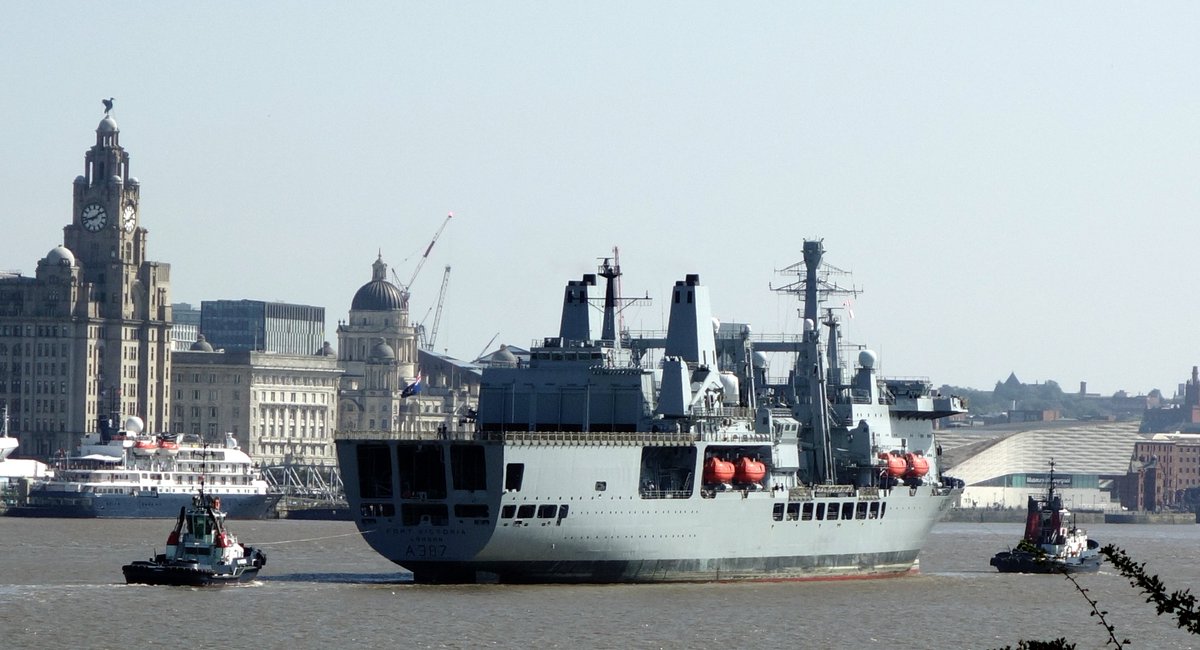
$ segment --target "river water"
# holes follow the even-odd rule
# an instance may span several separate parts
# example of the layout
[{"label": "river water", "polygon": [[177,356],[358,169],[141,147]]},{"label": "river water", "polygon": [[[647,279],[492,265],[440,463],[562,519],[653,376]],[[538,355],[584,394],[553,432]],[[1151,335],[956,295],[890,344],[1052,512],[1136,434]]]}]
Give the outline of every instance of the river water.
[{"label": "river water", "polygon": [[[349,522],[268,520],[230,522],[242,542],[266,550],[269,562],[256,582],[243,586],[200,589],[124,585],[120,566],[159,551],[173,522],[166,520],[78,520],[0,518],[0,648],[288,648],[670,648],[999,648],[1026,639],[1050,640],[1064,636],[1082,648],[1104,648],[1108,636],[1079,592],[1062,576],[1000,575],[987,564],[991,554],[1015,543],[1023,531],[1020,524],[938,523],[921,557],[921,574],[897,579],[791,583],[563,586],[420,586],[405,583],[405,573],[370,550]],[[1163,578],[1171,590],[1200,585],[1200,526],[1091,525],[1091,537],[1120,546]],[[1122,576],[1107,568],[1078,578],[1132,648],[1200,648],[1200,638],[1177,629],[1172,618],[1158,617]]]}]

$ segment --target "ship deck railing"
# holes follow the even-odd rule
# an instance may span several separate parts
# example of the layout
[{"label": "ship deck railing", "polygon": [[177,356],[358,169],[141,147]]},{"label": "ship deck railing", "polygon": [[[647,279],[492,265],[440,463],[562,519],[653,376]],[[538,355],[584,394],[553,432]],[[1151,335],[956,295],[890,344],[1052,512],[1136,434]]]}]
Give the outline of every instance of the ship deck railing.
[{"label": "ship deck railing", "polygon": [[412,432],[367,431],[337,432],[336,439],[387,441],[428,441],[499,442],[514,444],[579,444],[602,445],[689,445],[698,442],[769,443],[773,440],[773,435],[746,431],[725,431],[702,433],[663,431],[659,432],[634,431],[630,432],[542,431],[496,431],[446,430],[442,431]]}]

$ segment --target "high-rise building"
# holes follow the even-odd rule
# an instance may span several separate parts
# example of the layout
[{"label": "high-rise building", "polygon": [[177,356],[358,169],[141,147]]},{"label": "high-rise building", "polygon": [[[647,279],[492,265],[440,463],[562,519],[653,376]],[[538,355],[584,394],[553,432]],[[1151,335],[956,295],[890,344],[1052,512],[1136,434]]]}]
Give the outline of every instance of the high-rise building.
[{"label": "high-rise building", "polygon": [[188,303],[174,303],[171,305],[172,311],[171,346],[172,351],[185,351],[190,350],[192,345],[199,340],[200,310],[194,308]]},{"label": "high-rise building", "polygon": [[83,433],[96,430],[101,420],[135,415],[143,418],[148,431],[161,431],[170,418],[166,399],[170,386],[170,340],[169,265],[146,260],[148,232],[141,224],[139,181],[130,175],[129,156],[119,143],[120,132],[114,119],[106,113],[96,129],[96,142],[84,155],[84,174],[74,179],[72,221],[64,227],[63,245],[53,247],[38,263],[35,278],[9,274],[0,278],[0,401],[8,406],[10,430],[20,438],[20,452],[25,456],[47,457],[59,450],[73,450]]},{"label": "high-rise building", "polygon": [[260,351],[297,355],[313,355],[321,349],[325,341],[325,311],[322,307],[253,300],[214,300],[201,302],[200,332],[214,349]]}]

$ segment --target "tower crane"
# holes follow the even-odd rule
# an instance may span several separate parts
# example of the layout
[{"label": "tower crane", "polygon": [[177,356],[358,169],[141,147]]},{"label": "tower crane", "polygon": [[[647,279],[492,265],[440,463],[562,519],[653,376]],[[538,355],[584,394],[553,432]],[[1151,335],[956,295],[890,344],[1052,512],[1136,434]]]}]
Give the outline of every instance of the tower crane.
[{"label": "tower crane", "polygon": [[432,350],[436,341],[443,309],[444,300],[447,290],[451,267],[450,265],[446,265],[445,267],[433,323],[428,339],[428,348]]},{"label": "tower crane", "polygon": [[420,272],[432,249],[448,223],[453,216],[453,212],[449,212],[423,253],[407,283],[400,283],[399,279],[392,269],[393,277],[399,285],[402,292],[407,300],[410,293],[410,288]]},{"label": "tower crane", "polygon": [[[434,319],[431,328],[427,331],[424,325],[424,318],[418,328],[421,348],[428,350],[433,350],[436,342],[445,297],[447,290],[451,266],[447,264],[445,267],[436,307],[431,307],[430,311],[434,312]],[[428,317],[429,311],[427,311],[424,317]]]}]

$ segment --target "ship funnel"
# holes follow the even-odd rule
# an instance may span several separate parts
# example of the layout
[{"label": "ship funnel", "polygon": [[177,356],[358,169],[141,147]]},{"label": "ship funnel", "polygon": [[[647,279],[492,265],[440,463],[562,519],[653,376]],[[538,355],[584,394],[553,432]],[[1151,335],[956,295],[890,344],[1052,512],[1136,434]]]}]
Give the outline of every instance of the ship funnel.
[{"label": "ship funnel", "polygon": [[596,285],[596,276],[592,274],[583,275],[583,280],[569,280],[565,289],[559,335],[565,341],[590,341],[596,338],[591,316],[589,288]]},{"label": "ship funnel", "polygon": [[717,363],[710,300],[707,288],[700,284],[699,275],[689,274],[684,281],[677,281],[673,288],[667,338],[664,354],[668,356],[677,356],[688,362],[716,369]]}]

